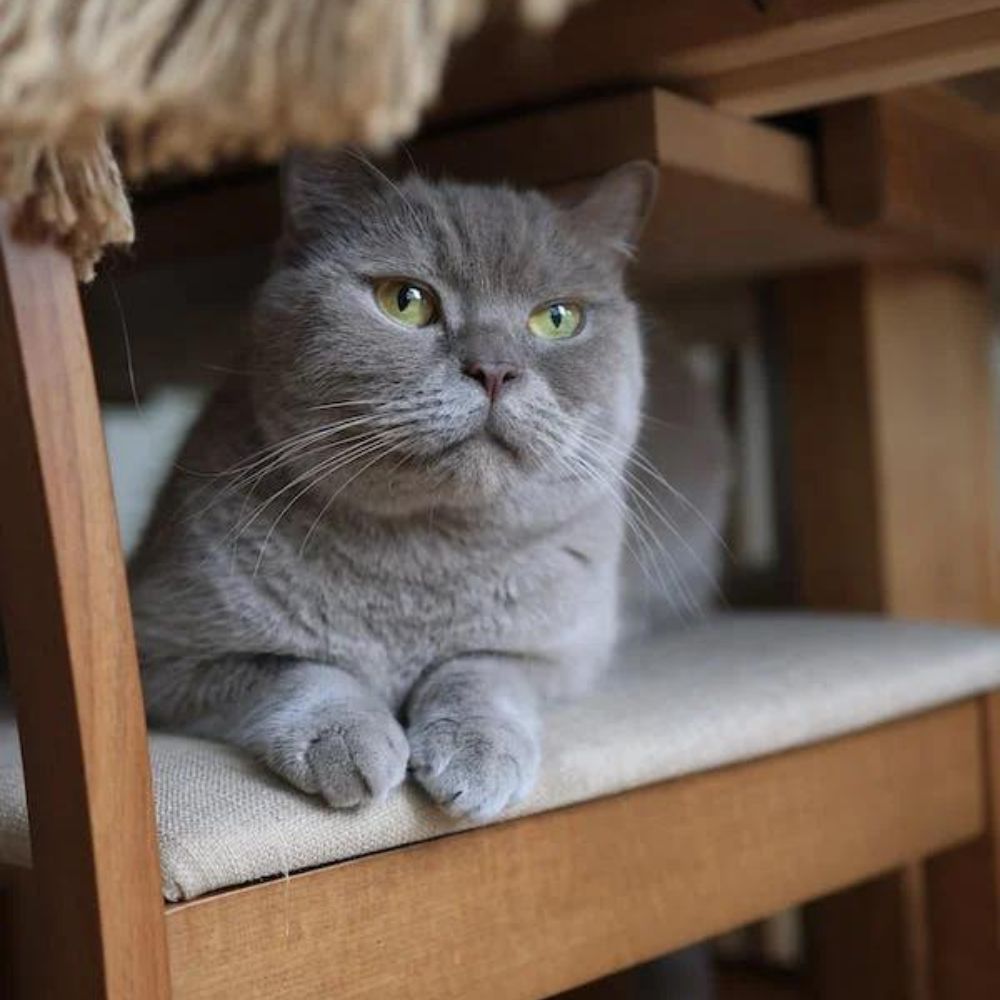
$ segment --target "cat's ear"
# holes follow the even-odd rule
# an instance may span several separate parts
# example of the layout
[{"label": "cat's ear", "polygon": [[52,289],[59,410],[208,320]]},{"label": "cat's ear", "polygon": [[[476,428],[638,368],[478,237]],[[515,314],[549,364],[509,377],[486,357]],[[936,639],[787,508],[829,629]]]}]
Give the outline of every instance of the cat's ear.
[{"label": "cat's ear", "polygon": [[566,206],[575,224],[590,238],[604,242],[627,257],[633,254],[656,197],[659,173],[650,161],[635,160],[615,169],[602,177],[573,202]]},{"label": "cat's ear", "polygon": [[366,210],[379,193],[379,185],[387,183],[384,176],[376,166],[361,153],[348,147],[334,151],[316,151],[294,150],[285,157],[281,169],[283,216],[283,242],[290,244],[305,244],[332,226],[336,226]]}]

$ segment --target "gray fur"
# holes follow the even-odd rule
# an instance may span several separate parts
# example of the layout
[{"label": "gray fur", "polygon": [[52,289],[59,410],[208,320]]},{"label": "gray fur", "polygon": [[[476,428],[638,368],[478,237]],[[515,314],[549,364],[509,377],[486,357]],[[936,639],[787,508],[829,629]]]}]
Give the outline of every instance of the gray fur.
[{"label": "gray fur", "polygon": [[[633,164],[609,176],[575,206],[558,205],[537,193],[408,179],[395,183],[346,155],[336,159],[298,159],[287,176],[287,225],[275,268],[258,301],[247,374],[229,378],[192,432],[133,565],[133,598],[148,711],[153,724],[229,741],[253,754],[296,786],[342,808],[384,796],[403,780],[407,764],[431,797],[453,812],[483,818],[497,813],[530,789],[540,757],[539,702],[583,691],[606,665],[616,638],[625,487],[621,473],[638,432],[643,376],[639,318],[623,287],[623,267],[654,190],[652,168]],[[386,276],[415,278],[437,290],[441,321],[425,329],[405,329],[382,315],[373,303],[372,280]],[[577,338],[555,342],[537,340],[525,327],[531,309],[559,297],[584,302],[587,321]],[[462,368],[471,361],[510,363],[522,371],[495,405]]]}]

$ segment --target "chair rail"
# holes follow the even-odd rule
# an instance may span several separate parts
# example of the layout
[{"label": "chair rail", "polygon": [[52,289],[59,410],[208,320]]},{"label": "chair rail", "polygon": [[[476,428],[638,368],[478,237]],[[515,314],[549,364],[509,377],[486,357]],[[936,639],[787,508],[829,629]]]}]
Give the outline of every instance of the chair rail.
[{"label": "chair rail", "polygon": [[7,214],[0,205],[0,471],[0,606],[24,760],[33,852],[32,892],[44,930],[49,994],[61,997],[162,1000],[169,996],[165,930],[145,724],[124,569],[94,381],[76,285],[68,258],[53,247],[20,243],[10,234]]}]

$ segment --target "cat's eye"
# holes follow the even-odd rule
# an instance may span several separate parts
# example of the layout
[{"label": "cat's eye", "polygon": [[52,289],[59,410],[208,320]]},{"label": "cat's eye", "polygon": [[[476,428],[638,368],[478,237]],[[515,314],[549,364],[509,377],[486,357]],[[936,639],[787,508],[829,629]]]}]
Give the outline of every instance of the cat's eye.
[{"label": "cat's eye", "polygon": [[540,338],[549,340],[564,339],[574,336],[579,330],[583,319],[582,309],[577,304],[570,302],[554,302],[539,307],[530,314],[528,321],[529,328],[534,335]]},{"label": "cat's eye", "polygon": [[409,279],[383,279],[374,286],[374,297],[377,305],[384,314],[395,321],[409,327],[418,328],[427,326],[436,319],[438,311],[434,294],[426,286]]}]

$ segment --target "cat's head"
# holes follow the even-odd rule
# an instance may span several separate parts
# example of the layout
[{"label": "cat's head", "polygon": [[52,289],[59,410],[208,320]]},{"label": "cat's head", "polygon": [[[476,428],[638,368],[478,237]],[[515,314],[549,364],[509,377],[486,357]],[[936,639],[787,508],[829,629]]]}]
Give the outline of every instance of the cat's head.
[{"label": "cat's head", "polygon": [[296,156],[285,169],[286,225],[275,268],[260,297],[255,319],[255,404],[267,438],[306,441],[290,456],[301,477],[314,472],[316,496],[339,496],[382,510],[410,511],[424,507],[472,507],[498,502],[533,503],[557,489],[568,495],[614,480],[636,435],[641,397],[642,363],[637,310],[624,291],[623,270],[654,195],[656,174],[651,164],[632,163],[609,174],[573,202],[558,203],[538,193],[454,183],[431,183],[414,174],[394,181],[351,152],[334,156]]}]

